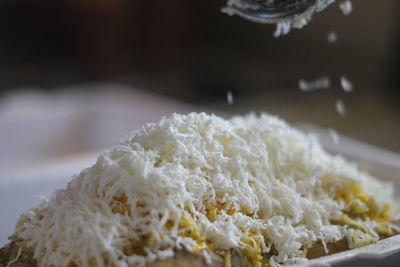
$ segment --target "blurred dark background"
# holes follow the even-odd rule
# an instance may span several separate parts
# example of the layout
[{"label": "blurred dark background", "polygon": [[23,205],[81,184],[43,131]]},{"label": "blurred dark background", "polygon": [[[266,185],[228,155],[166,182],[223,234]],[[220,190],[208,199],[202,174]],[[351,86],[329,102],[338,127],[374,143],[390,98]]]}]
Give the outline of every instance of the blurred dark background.
[{"label": "blurred dark background", "polygon": [[[250,110],[265,110],[277,113],[292,122],[308,121],[324,127],[333,127],[351,136],[394,150],[400,150],[400,142],[397,138],[399,123],[400,78],[397,71],[400,61],[400,2],[396,0],[369,1],[353,0],[353,13],[349,16],[344,16],[336,4],[316,15],[310,25],[301,30],[294,29],[289,35],[276,39],[272,36],[275,26],[251,23],[238,17],[230,17],[220,12],[225,0],[192,1],[182,0],[159,1],[143,0],[104,0],[100,1],[84,0],[77,1],[63,0],[1,0],[0,8],[0,92],[4,94],[17,91],[27,86],[33,86],[45,91],[53,91],[63,87],[100,81],[113,82],[164,95],[193,104],[228,113],[244,113]],[[312,79],[327,75],[334,81],[331,90],[304,94],[297,89],[299,78]],[[344,94],[340,89],[339,79],[343,74],[354,83],[355,91],[351,94]],[[348,110],[348,118],[342,118],[335,112],[334,105],[338,97],[343,98]],[[328,43],[327,36],[330,31],[338,32],[337,43]],[[226,104],[227,91],[233,91],[235,105]]]}]

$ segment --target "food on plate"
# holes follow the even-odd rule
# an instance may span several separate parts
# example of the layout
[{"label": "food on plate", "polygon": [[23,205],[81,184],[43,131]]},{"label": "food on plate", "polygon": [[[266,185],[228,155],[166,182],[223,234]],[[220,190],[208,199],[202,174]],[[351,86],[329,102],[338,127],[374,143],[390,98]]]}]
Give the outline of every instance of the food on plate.
[{"label": "food on plate", "polygon": [[65,189],[59,190],[40,205],[22,214],[11,237],[12,243],[2,250],[8,261],[26,261],[27,266],[187,266],[263,266],[292,263],[370,244],[395,233],[392,223],[399,211],[392,186],[365,173],[341,157],[328,154],[321,146],[314,135],[304,133],[290,126],[284,121],[268,114],[240,116],[228,120],[203,113],[192,113],[187,115],[175,114],[156,123],[147,124],[139,130],[123,138],[116,147],[102,154],[93,166],[84,170],[70,181]]}]

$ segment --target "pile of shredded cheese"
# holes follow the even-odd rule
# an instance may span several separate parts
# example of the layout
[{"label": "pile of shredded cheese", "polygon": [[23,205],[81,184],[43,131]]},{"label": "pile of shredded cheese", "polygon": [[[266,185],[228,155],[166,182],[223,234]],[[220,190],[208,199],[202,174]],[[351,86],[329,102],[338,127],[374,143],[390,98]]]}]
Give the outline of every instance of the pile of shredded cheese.
[{"label": "pile of shredded cheese", "polygon": [[[31,249],[40,266],[126,266],[134,264],[141,266],[156,259],[165,259],[174,255],[174,249],[186,248],[191,251],[211,250],[223,256],[231,248],[239,248],[254,267],[268,264],[291,263],[301,260],[306,249],[320,240],[324,244],[350,236],[354,230],[348,225],[357,224],[373,236],[377,236],[376,229],[384,227],[391,219],[395,211],[392,188],[357,169],[357,167],[338,156],[329,155],[322,149],[315,136],[304,133],[291,127],[281,119],[267,114],[238,117],[226,120],[214,115],[192,113],[187,115],[175,114],[155,124],[149,124],[124,138],[118,146],[100,156],[94,166],[84,170],[67,185],[66,189],[55,192],[53,196],[38,207],[24,214],[17,225],[15,236],[24,240],[24,249]],[[352,212],[363,214],[359,218],[349,217]],[[346,224],[335,223],[339,221],[350,222]],[[268,259],[261,257],[270,254]]]}]

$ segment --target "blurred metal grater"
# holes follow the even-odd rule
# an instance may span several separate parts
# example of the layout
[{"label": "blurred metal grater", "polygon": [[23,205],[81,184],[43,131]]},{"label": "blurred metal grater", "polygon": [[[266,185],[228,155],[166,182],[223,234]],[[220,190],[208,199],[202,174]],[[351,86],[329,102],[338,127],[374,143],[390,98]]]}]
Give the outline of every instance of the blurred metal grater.
[{"label": "blurred metal grater", "polygon": [[275,24],[285,22],[291,22],[299,18],[310,17],[315,11],[320,11],[330,4],[334,2],[334,0],[229,0],[226,7],[224,7],[222,11],[230,15],[237,15],[250,21],[261,23],[273,23]]}]

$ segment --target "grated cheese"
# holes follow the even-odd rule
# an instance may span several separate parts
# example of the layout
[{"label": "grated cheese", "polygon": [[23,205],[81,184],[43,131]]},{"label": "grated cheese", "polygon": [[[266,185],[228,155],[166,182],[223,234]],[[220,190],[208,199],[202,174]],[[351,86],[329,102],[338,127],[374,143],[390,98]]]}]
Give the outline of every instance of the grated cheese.
[{"label": "grated cheese", "polygon": [[339,115],[343,117],[344,117],[348,114],[347,113],[344,103],[342,99],[337,99],[335,106],[336,104],[336,110]]},{"label": "grated cheese", "polygon": [[[241,249],[250,262],[260,263],[261,253],[269,253],[273,244],[277,253],[269,258],[271,265],[304,261],[302,252],[320,240],[324,244],[337,241],[346,236],[351,236],[353,230],[349,226],[331,223],[341,219],[354,198],[374,203],[380,218],[391,218],[395,210],[392,187],[388,184],[383,184],[340,157],[330,155],[323,150],[315,136],[301,132],[277,117],[265,114],[258,116],[253,114],[228,120],[212,115],[193,113],[186,115],[175,114],[155,124],[149,124],[122,139],[119,145],[101,155],[93,166],[84,170],[69,183],[65,189],[60,190],[34,210],[23,214],[15,235],[25,241],[25,247],[32,249],[40,266],[129,266],[134,265],[143,266],[148,262],[173,256],[173,249],[213,249],[222,256],[228,255],[231,248]],[[371,221],[358,220],[359,224],[367,226]],[[391,204],[389,208],[380,211],[386,202]],[[385,225],[380,220],[376,225]],[[206,256],[206,263],[211,260]]]},{"label": "grated cheese", "polygon": [[344,92],[349,93],[353,91],[353,86],[352,82],[345,77],[346,76],[341,76],[341,80],[340,78],[342,88]]},{"label": "grated cheese", "polygon": [[202,252],[205,262],[207,265],[211,265],[212,264],[212,260],[207,250],[203,250]]},{"label": "grated cheese", "polygon": [[289,21],[283,21],[285,22],[280,22],[276,24],[276,29],[274,33],[273,34],[274,37],[277,38],[281,36],[282,35],[287,35],[290,31],[292,27],[291,22]]},{"label": "grated cheese", "polygon": [[330,86],[330,81],[329,77],[325,76],[314,80],[309,81],[303,80],[305,79],[300,79],[298,85],[300,90],[305,92],[317,90],[322,89],[328,89]]},{"label": "grated cheese", "polygon": [[345,16],[349,15],[352,11],[352,2],[349,0],[344,0],[346,1],[342,1],[339,5],[339,7],[342,11],[342,12]]},{"label": "grated cheese", "polygon": [[327,41],[331,43],[336,43],[338,40],[338,36],[337,32],[333,31],[330,31],[327,36]]},{"label": "grated cheese", "polygon": [[232,105],[234,102],[233,94],[232,91],[228,91],[227,94],[227,100],[228,104]]}]

